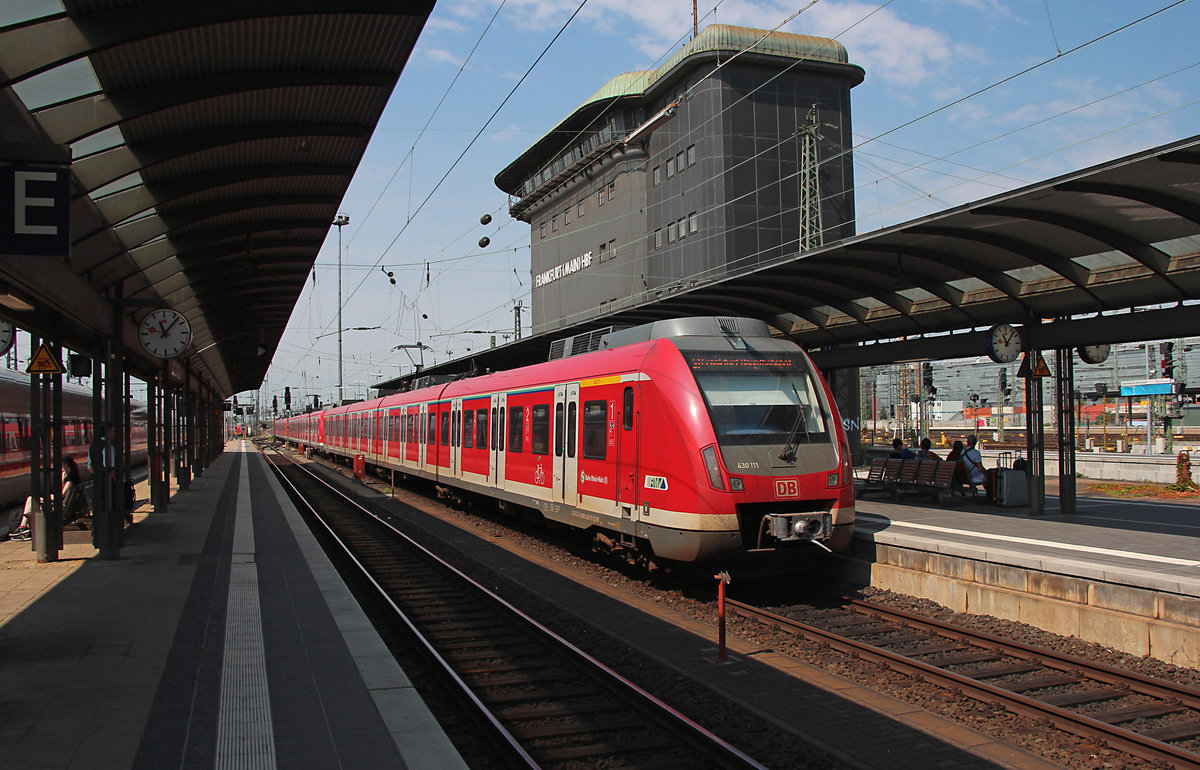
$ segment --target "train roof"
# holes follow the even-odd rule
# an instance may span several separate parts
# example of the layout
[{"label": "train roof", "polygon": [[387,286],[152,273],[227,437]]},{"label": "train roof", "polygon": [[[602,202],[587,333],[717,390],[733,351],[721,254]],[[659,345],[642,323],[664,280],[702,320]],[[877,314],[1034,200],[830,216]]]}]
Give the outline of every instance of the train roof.
[{"label": "train roof", "polygon": [[[30,376],[23,372],[0,367],[0,414],[28,415],[30,411]],[[90,388],[64,381],[62,388],[62,416],[73,418],[91,418],[93,414],[92,392]],[[146,420],[146,407],[144,403],[134,400],[131,404],[134,418]]]}]

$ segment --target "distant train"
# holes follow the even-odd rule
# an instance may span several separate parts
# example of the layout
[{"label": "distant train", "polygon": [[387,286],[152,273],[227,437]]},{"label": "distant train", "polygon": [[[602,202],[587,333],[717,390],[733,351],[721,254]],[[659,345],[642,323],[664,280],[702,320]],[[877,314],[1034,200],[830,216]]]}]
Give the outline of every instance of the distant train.
[{"label": "distant train", "polygon": [[752,319],[701,317],[658,322],[607,334],[596,351],[509,371],[467,378],[373,400],[276,420],[274,437],[291,445],[406,474],[540,511],[544,517],[590,533],[598,546],[657,561],[716,563],[790,561],[815,543],[838,552],[849,548],[854,523],[854,497],[848,444],[830,390],[802,349],[791,341],[772,337],[766,323]]},{"label": "distant train", "polygon": [[[10,505],[22,501],[29,495],[30,439],[30,383],[28,375],[0,367],[0,505]],[[88,450],[93,438],[92,415],[92,394],[90,389],[65,383],[62,390],[62,421],[63,455],[72,457],[82,468],[86,467]],[[145,414],[144,405],[134,402],[131,462],[136,465],[145,463],[146,449]]]}]

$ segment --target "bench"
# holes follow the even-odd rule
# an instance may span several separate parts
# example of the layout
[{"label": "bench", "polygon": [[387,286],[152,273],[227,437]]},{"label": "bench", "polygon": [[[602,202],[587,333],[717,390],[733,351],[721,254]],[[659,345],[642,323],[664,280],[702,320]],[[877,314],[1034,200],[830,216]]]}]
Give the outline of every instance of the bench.
[{"label": "bench", "polygon": [[891,493],[897,500],[901,491],[914,491],[928,494],[940,500],[940,492],[954,493],[962,486],[956,483],[955,475],[957,463],[952,461],[886,458],[879,458],[872,461],[861,494],[871,491],[880,490]]}]

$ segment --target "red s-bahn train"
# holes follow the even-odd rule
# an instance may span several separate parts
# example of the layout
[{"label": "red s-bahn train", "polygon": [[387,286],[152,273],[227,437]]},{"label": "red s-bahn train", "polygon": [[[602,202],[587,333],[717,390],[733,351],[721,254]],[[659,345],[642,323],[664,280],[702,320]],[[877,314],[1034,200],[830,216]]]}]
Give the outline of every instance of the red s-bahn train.
[{"label": "red s-bahn train", "polygon": [[[30,444],[30,380],[27,374],[0,367],[0,507],[21,502],[29,495]],[[76,461],[82,469],[86,469],[88,449],[93,439],[92,412],[92,392],[87,388],[65,382],[62,391],[62,452]],[[139,402],[132,402],[131,463],[136,466],[145,464],[146,448],[145,406]]]},{"label": "red s-bahn train", "polygon": [[469,378],[275,421],[274,437],[292,445],[407,474],[539,511],[544,517],[590,533],[599,545],[656,561],[718,563],[791,561],[814,544],[839,552],[849,548],[854,523],[854,499],[848,443],[830,390],[803,350],[791,341],[772,337],[766,323],[752,319],[701,317],[657,322],[607,334],[596,351],[508,371]]}]

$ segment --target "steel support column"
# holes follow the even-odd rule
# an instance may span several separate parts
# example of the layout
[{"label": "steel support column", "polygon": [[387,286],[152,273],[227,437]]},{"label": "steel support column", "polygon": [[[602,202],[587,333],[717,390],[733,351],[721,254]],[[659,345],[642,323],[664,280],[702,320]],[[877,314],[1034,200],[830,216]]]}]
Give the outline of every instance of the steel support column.
[{"label": "steel support column", "polygon": [[[1044,421],[1042,379],[1038,377],[1027,376],[1025,380],[1026,432],[1026,445],[1029,471],[1029,508],[1031,516],[1041,515],[1044,511],[1045,493]],[[1037,351],[1027,351],[1026,356],[1037,356]]]},{"label": "steel support column", "polygon": [[1056,382],[1059,467],[1059,485],[1060,509],[1062,514],[1075,514],[1076,492],[1076,429],[1073,372],[1073,351],[1069,349],[1058,349],[1056,353]]}]

